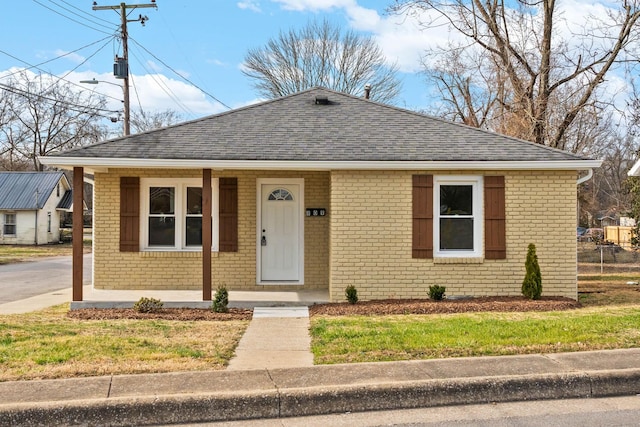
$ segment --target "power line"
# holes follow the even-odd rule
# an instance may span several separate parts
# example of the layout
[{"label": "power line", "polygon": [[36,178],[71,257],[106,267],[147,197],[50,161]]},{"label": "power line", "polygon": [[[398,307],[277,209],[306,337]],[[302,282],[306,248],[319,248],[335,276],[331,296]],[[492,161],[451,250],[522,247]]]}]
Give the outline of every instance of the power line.
[{"label": "power line", "polygon": [[127,136],[130,134],[130,111],[129,88],[128,44],[128,38],[127,22],[133,22],[140,21],[143,27],[148,17],[140,15],[137,20],[127,20],[127,9],[146,8],[158,8],[154,0],[149,4],[142,4],[128,5],[123,2],[118,5],[113,6],[98,6],[95,1],[92,10],[113,10],[119,13],[121,20],[121,33],[123,49],[123,58],[116,57],[118,67],[116,75],[117,78],[123,78],[124,109],[124,135]]},{"label": "power line", "polygon": [[144,64],[138,57],[135,52],[131,52],[134,57],[146,71],[151,79],[157,84],[160,89],[188,115],[194,116],[194,114],[179,98],[171,89],[169,86],[160,79],[157,78],[155,74],[149,71]]},{"label": "power line", "polygon": [[112,22],[89,13],[68,2],[64,0],[59,0],[63,3],[74,9],[75,9],[84,14],[91,17],[103,22],[105,22],[111,25],[113,25],[113,23]]},{"label": "power line", "polygon": [[[69,71],[61,77],[58,78],[57,76],[55,77],[59,80],[57,81],[61,80],[67,81],[64,79],[71,73],[83,65],[99,52],[105,47],[108,45],[111,40],[109,40],[104,44],[96,51],[85,59],[75,67]],[[56,83],[53,84],[57,84],[57,82]]]},{"label": "power line", "polygon": [[77,12],[59,4],[52,0],[47,0],[51,3],[60,8],[74,15],[91,23],[111,30],[115,29],[112,22],[106,20],[100,19],[101,21],[106,22],[109,26],[95,20],[94,16],[62,0],[61,1],[66,4],[88,16],[83,16]]},{"label": "power line", "polygon": [[190,84],[195,87],[203,93],[211,98],[231,111],[232,108],[214,96],[198,86],[190,80],[179,73],[166,63],[148,50],[134,39],[130,38],[131,42],[132,41],[150,55],[182,79]]},{"label": "power line", "polygon": [[[98,43],[107,39],[113,39],[115,36],[110,36],[97,41],[68,53],[36,65],[33,65],[7,52],[0,49],[0,53],[4,54],[28,66],[27,67],[6,75],[0,76],[0,79],[13,76],[27,70],[36,69],[42,73],[46,74],[46,75],[56,79],[61,80],[67,83],[85,90],[86,88],[75,82],[57,76],[39,67],[39,66],[53,61]],[[122,102],[122,99],[117,98],[106,94],[101,94],[101,95],[116,101]],[[92,57],[106,46],[106,44],[91,56]]]},{"label": "power line", "polygon": [[0,83],[0,88],[6,91],[26,98],[35,97],[55,103],[60,103],[66,105],[69,110],[81,113],[89,113],[93,111],[98,116],[105,118],[109,118],[109,117],[98,113],[100,112],[113,113],[117,113],[120,111],[94,107],[87,107],[89,106],[74,103],[64,100],[52,98],[41,94],[32,93],[32,92]]},{"label": "power line", "polygon": [[49,7],[42,3],[37,0],[31,0],[42,7],[46,8],[52,12],[78,24],[96,31],[100,32],[104,34],[110,34],[105,31],[93,27],[61,13]]},{"label": "power line", "polygon": [[[81,47],[69,52],[67,52],[54,58],[47,60],[35,65],[32,65],[25,61],[1,49],[0,48],[0,53],[19,61],[29,66],[25,70],[33,68],[43,71],[40,66],[54,61],[65,57],[84,49],[92,46],[108,39],[112,40],[115,36],[111,35]],[[12,73],[0,76],[0,78],[4,78],[9,77],[20,72],[21,71],[17,71]]]}]

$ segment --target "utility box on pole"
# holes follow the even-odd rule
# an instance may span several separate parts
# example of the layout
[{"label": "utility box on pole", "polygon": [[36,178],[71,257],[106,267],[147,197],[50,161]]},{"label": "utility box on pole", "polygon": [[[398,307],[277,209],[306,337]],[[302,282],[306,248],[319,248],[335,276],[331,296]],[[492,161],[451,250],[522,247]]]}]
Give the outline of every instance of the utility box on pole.
[{"label": "utility box on pole", "polygon": [[116,56],[115,61],[113,67],[113,73],[116,79],[124,79],[128,77],[128,66],[127,62],[125,58],[119,57]]}]

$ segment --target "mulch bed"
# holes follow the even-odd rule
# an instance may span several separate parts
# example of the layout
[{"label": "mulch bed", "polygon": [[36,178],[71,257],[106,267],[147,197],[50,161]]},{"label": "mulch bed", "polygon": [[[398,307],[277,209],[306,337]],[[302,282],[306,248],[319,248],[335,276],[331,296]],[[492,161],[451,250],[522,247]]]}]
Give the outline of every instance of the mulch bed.
[{"label": "mulch bed", "polygon": [[[464,299],[435,301],[427,299],[399,300],[395,299],[370,301],[361,301],[355,304],[350,304],[346,302],[337,303],[317,304],[309,307],[310,315],[340,316],[349,315],[371,315],[433,314],[495,311],[503,312],[552,311],[570,310],[581,306],[578,302],[569,298],[551,297],[544,297],[539,300],[531,300],[520,297],[479,297]],[[230,308],[228,313],[216,313],[208,309],[181,309],[165,308],[156,313],[140,313],[132,309],[82,309],[70,311],[66,315],[70,318],[86,320],[131,319],[154,319],[195,321],[202,320],[207,321],[248,320],[252,319],[252,310]]]},{"label": "mulch bed", "polygon": [[566,310],[578,308],[580,304],[573,299],[557,297],[544,297],[539,300],[531,300],[521,297],[478,297],[463,299],[434,301],[429,299],[397,300],[365,301],[354,304],[344,303],[334,303],[315,305],[309,308],[311,315],[326,315],[330,316],[353,315],[391,315],[414,314],[432,314],[494,311],[503,312],[552,311]]},{"label": "mulch bed", "polygon": [[172,308],[164,308],[157,312],[153,313],[140,313],[133,309],[93,309],[84,309],[72,310],[67,313],[67,317],[75,319],[88,320],[132,319],[157,319],[168,320],[191,321],[218,321],[241,320],[250,320],[252,317],[252,310],[231,308],[225,313],[218,313],[208,309]]}]

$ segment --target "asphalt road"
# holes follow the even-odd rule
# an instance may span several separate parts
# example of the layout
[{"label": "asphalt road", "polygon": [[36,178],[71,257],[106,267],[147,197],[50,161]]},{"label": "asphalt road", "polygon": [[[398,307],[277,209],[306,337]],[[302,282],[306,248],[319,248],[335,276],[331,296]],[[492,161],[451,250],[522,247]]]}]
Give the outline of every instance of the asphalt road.
[{"label": "asphalt road", "polygon": [[[11,302],[66,288],[72,288],[72,264],[70,256],[62,257],[43,258],[42,260],[4,265],[0,265],[0,304]],[[91,280],[92,261],[91,254],[85,254],[83,264],[84,284],[89,284]]]},{"label": "asphalt road", "polygon": [[441,426],[464,427],[546,427],[550,426],[561,427],[639,426],[640,417],[640,396],[622,396],[624,397],[517,402],[479,405],[455,406],[389,411],[337,414],[333,415],[269,420],[246,420],[237,422],[205,423],[196,426],[229,427],[341,427],[380,427],[384,426],[405,427],[430,427]]}]

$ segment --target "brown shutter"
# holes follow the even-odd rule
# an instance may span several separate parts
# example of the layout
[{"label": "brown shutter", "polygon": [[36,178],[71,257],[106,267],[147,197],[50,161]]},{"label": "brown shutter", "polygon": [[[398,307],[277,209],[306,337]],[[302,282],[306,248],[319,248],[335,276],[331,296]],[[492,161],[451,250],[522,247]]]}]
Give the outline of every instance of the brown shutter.
[{"label": "brown shutter", "polygon": [[433,258],[433,175],[413,175],[413,231],[412,258]]},{"label": "brown shutter", "polygon": [[238,205],[237,178],[220,178],[219,183],[219,240],[220,252],[238,252]]},{"label": "brown shutter", "polygon": [[505,203],[505,181],[504,176],[484,176],[485,223],[485,259],[506,259],[506,226]]},{"label": "brown shutter", "polygon": [[120,252],[139,252],[140,198],[140,181],[138,177],[121,177],[120,182]]}]

